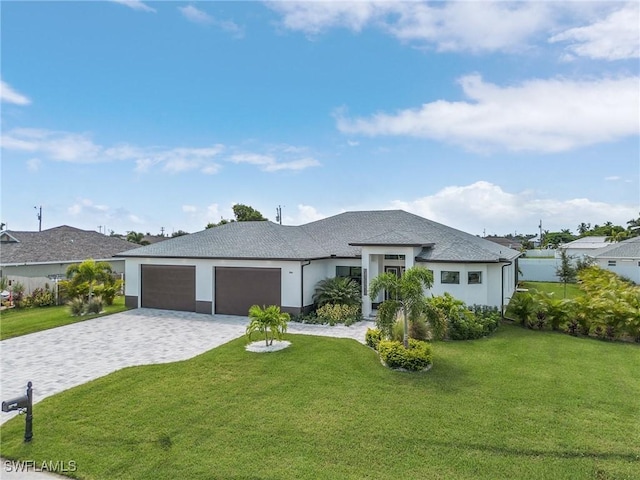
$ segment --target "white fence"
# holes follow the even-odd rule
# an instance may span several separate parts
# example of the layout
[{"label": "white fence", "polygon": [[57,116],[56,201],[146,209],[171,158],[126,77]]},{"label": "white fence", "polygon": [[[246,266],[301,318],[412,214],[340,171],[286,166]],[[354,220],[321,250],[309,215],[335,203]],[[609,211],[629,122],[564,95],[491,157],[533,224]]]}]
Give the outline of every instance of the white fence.
[{"label": "white fence", "polygon": [[556,274],[556,269],[560,266],[561,262],[560,259],[552,258],[521,258],[518,259],[519,274],[518,279],[524,281],[560,282],[560,280]]}]

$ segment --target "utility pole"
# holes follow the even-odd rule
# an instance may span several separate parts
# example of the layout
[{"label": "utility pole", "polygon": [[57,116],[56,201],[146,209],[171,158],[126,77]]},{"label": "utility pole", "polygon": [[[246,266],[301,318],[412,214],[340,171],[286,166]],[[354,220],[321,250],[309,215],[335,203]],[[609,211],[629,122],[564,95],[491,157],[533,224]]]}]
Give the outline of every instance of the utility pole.
[{"label": "utility pole", "polygon": [[541,218],[539,223],[540,241],[540,248],[542,248],[542,222]]},{"label": "utility pole", "polygon": [[164,227],[161,227],[161,236],[164,237],[164,233],[165,229]]},{"label": "utility pole", "polygon": [[34,205],[34,210],[35,208],[37,212],[38,210],[37,216],[39,223],[39,232],[41,232],[42,222],[42,206],[37,207],[35,206]]},{"label": "utility pole", "polygon": [[282,224],[282,206],[279,205],[276,209],[276,220],[281,226]]}]

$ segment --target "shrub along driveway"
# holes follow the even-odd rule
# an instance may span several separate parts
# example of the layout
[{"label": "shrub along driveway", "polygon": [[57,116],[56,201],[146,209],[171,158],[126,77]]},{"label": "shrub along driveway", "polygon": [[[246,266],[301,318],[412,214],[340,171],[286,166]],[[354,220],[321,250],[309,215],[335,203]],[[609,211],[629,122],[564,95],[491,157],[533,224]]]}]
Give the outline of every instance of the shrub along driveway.
[{"label": "shrub along driveway", "polygon": [[[0,366],[3,399],[23,395],[28,381],[33,381],[34,402],[128,366],[173,362],[193,357],[243,335],[248,321],[247,317],[217,315],[213,316],[193,313],[147,309],[137,309],[1,341],[2,355]],[[365,331],[370,322],[361,322],[350,327],[317,325],[289,324],[289,332],[353,338],[363,342]],[[2,424],[14,415],[2,412],[0,419]]]}]

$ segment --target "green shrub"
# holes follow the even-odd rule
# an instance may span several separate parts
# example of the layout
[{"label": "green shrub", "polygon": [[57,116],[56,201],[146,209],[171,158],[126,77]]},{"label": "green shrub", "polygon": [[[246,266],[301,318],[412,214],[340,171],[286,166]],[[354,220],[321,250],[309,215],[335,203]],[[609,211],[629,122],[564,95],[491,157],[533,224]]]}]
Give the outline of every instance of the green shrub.
[{"label": "green shrub", "polygon": [[378,349],[378,345],[382,338],[382,332],[378,329],[374,329],[368,328],[365,337],[366,344],[370,347],[376,350]]},{"label": "green shrub", "polygon": [[392,333],[390,337],[387,338],[391,340],[402,342],[404,338],[404,323],[402,319],[398,319],[393,325],[392,329]]},{"label": "green shrub", "polygon": [[106,305],[112,305],[115,298],[120,292],[122,288],[122,281],[118,279],[111,283],[107,283],[99,285],[94,288],[94,294],[100,296],[103,300]]},{"label": "green shrub", "polygon": [[405,349],[401,342],[388,340],[381,340],[378,345],[378,351],[382,360],[389,368],[398,369],[400,368],[411,371],[420,371],[432,364],[432,356],[431,345],[426,342],[413,339],[409,339],[409,347]]},{"label": "green shrub", "polygon": [[331,304],[354,305],[359,306],[361,302],[361,288],[359,284],[351,278],[337,277],[323,279],[316,284],[315,291],[313,298],[314,302],[320,307],[326,304]]},{"label": "green shrub", "polygon": [[79,316],[83,314],[85,310],[85,303],[82,298],[78,297],[76,297],[69,301],[68,304],[72,316]]},{"label": "green shrub", "polygon": [[429,332],[426,323],[424,319],[417,319],[416,321],[410,322],[409,327],[409,337],[418,340],[426,341],[429,340]]},{"label": "green shrub", "polygon": [[361,320],[360,307],[356,305],[336,304],[326,303],[316,311],[318,317],[326,320],[331,326],[339,323],[343,323],[348,326],[360,320]]},{"label": "green shrub", "polygon": [[23,300],[25,287],[22,283],[18,282],[14,282],[11,289],[12,291],[12,297],[15,307],[19,308],[23,306],[22,304]]},{"label": "green shrub", "polygon": [[318,317],[315,311],[309,313],[303,314],[305,313],[298,314],[292,317],[291,321],[299,323],[310,324],[322,324],[327,323],[325,319]]},{"label": "green shrub", "polygon": [[101,297],[97,296],[95,296],[89,300],[86,307],[87,311],[87,313],[93,314],[97,314],[101,312],[104,306],[104,303]]},{"label": "green shrub", "polygon": [[[446,331],[448,339],[455,340],[467,340],[480,338],[488,335],[494,332],[500,324],[501,318],[498,308],[481,305],[474,305],[469,307],[463,302],[455,298],[446,292],[444,295],[432,297],[429,301],[430,307],[446,318],[447,324]],[[433,316],[433,312],[429,315]]]},{"label": "green shrub", "polygon": [[37,307],[41,307],[50,306],[55,304],[55,300],[53,292],[47,287],[46,289],[38,288],[35,289],[30,296],[30,300],[31,306]]}]

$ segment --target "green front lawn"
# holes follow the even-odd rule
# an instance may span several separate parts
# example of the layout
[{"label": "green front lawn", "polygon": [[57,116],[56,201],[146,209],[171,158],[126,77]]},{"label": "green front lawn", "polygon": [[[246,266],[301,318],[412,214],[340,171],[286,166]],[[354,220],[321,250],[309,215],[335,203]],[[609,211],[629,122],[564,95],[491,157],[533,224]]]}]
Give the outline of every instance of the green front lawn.
[{"label": "green front lawn", "polygon": [[[521,287],[531,290],[534,289],[548,293],[553,293],[554,297],[560,299],[565,298],[564,293],[564,284],[557,282],[521,282]],[[580,289],[576,283],[568,283],[566,286],[566,298],[571,299],[585,294]]]},{"label": "green front lawn", "polygon": [[116,297],[112,306],[105,306],[104,313],[96,315],[85,315],[77,317],[71,316],[69,309],[66,305],[36,308],[20,309],[11,309],[0,311],[0,340],[2,340],[77,322],[91,319],[106,315],[123,311],[127,309],[124,304],[124,297]]},{"label": "green front lawn", "polygon": [[231,478],[306,479],[611,479],[638,478],[640,409],[640,347],[633,345],[591,341],[547,332],[535,332],[507,325],[487,340],[435,343],[433,370],[419,374],[393,372],[381,366],[373,351],[351,340],[289,335],[292,346],[278,353],[257,354],[244,351],[245,339],[238,339],[185,362],[127,368],[42,401],[34,407],[34,441],[23,444],[24,416],[13,419],[0,428],[2,458],[17,459],[76,461],[78,478],[95,479],[227,479]]}]

